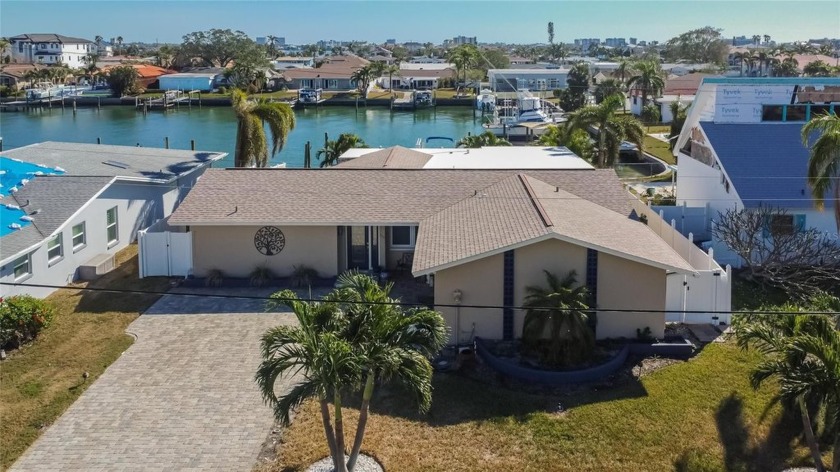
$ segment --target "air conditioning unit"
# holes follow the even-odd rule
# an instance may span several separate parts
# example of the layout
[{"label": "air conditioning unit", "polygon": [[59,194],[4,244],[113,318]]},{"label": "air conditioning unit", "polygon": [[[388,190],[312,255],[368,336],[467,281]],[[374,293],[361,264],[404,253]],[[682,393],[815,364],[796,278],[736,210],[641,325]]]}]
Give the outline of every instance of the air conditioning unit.
[{"label": "air conditioning unit", "polygon": [[93,280],[98,278],[102,275],[112,271],[115,267],[115,259],[114,254],[99,254],[84,264],[79,267],[79,278],[83,280]]}]

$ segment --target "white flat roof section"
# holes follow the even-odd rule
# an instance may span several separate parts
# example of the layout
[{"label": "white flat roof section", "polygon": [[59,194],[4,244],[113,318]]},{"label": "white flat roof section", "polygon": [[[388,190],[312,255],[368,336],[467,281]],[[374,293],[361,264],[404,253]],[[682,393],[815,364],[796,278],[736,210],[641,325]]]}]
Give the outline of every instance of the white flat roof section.
[{"label": "white flat roof section", "polygon": [[[424,169],[481,169],[485,170],[500,169],[537,169],[580,170],[593,169],[593,166],[565,147],[515,146],[501,146],[499,147],[469,148],[412,148],[412,150],[430,155],[430,160],[425,164]],[[342,154],[341,159],[356,158],[380,150],[373,148],[353,148]]]}]

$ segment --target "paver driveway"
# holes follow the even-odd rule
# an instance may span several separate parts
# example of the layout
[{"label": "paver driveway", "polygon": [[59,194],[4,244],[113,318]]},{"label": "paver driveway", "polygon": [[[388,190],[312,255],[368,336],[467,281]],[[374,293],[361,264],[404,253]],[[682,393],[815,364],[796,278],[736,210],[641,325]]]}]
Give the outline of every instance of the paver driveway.
[{"label": "paver driveway", "polygon": [[252,377],[260,360],[259,337],[268,327],[293,323],[292,314],[260,313],[263,302],[225,299],[199,298],[166,295],[144,315],[130,325],[128,331],[137,337],[136,341],[29,449],[12,467],[12,471],[81,470],[88,471],[153,470],[250,471],[261,447],[273,423],[270,408],[264,404]]}]

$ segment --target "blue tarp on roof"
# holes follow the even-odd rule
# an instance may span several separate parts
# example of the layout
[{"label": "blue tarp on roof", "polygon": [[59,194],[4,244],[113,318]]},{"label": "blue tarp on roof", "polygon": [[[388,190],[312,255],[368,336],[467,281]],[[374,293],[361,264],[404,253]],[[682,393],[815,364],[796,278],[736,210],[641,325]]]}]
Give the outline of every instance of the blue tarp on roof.
[{"label": "blue tarp on roof", "polygon": [[[718,124],[709,122],[701,122],[702,129],[706,134],[732,184],[746,207],[756,207],[761,204],[784,208],[813,208],[813,202],[807,180],[807,170],[809,158],[809,150],[802,144],[801,135],[802,123]],[[832,201],[826,200],[826,207],[832,206]]]},{"label": "blue tarp on roof", "polygon": [[29,181],[40,175],[63,175],[64,170],[42,166],[18,160],[0,156],[0,199],[4,200],[0,206],[0,237],[15,231],[30,224],[26,219],[20,219],[27,214],[10,198],[1,198],[13,194],[12,189],[19,189]]}]

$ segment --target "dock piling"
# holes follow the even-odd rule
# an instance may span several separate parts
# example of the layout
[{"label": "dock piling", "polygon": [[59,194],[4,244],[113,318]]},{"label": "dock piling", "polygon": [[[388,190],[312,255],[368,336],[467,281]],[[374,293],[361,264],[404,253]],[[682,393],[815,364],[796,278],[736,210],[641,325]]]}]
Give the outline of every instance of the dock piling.
[{"label": "dock piling", "polygon": [[195,151],[195,140],[193,139],[192,138],[190,142],[191,144],[191,150],[194,151]]},{"label": "dock piling", "polygon": [[169,138],[168,136],[164,138],[165,149],[169,149]]},{"label": "dock piling", "polygon": [[97,137],[97,144],[101,144],[101,137]]}]

